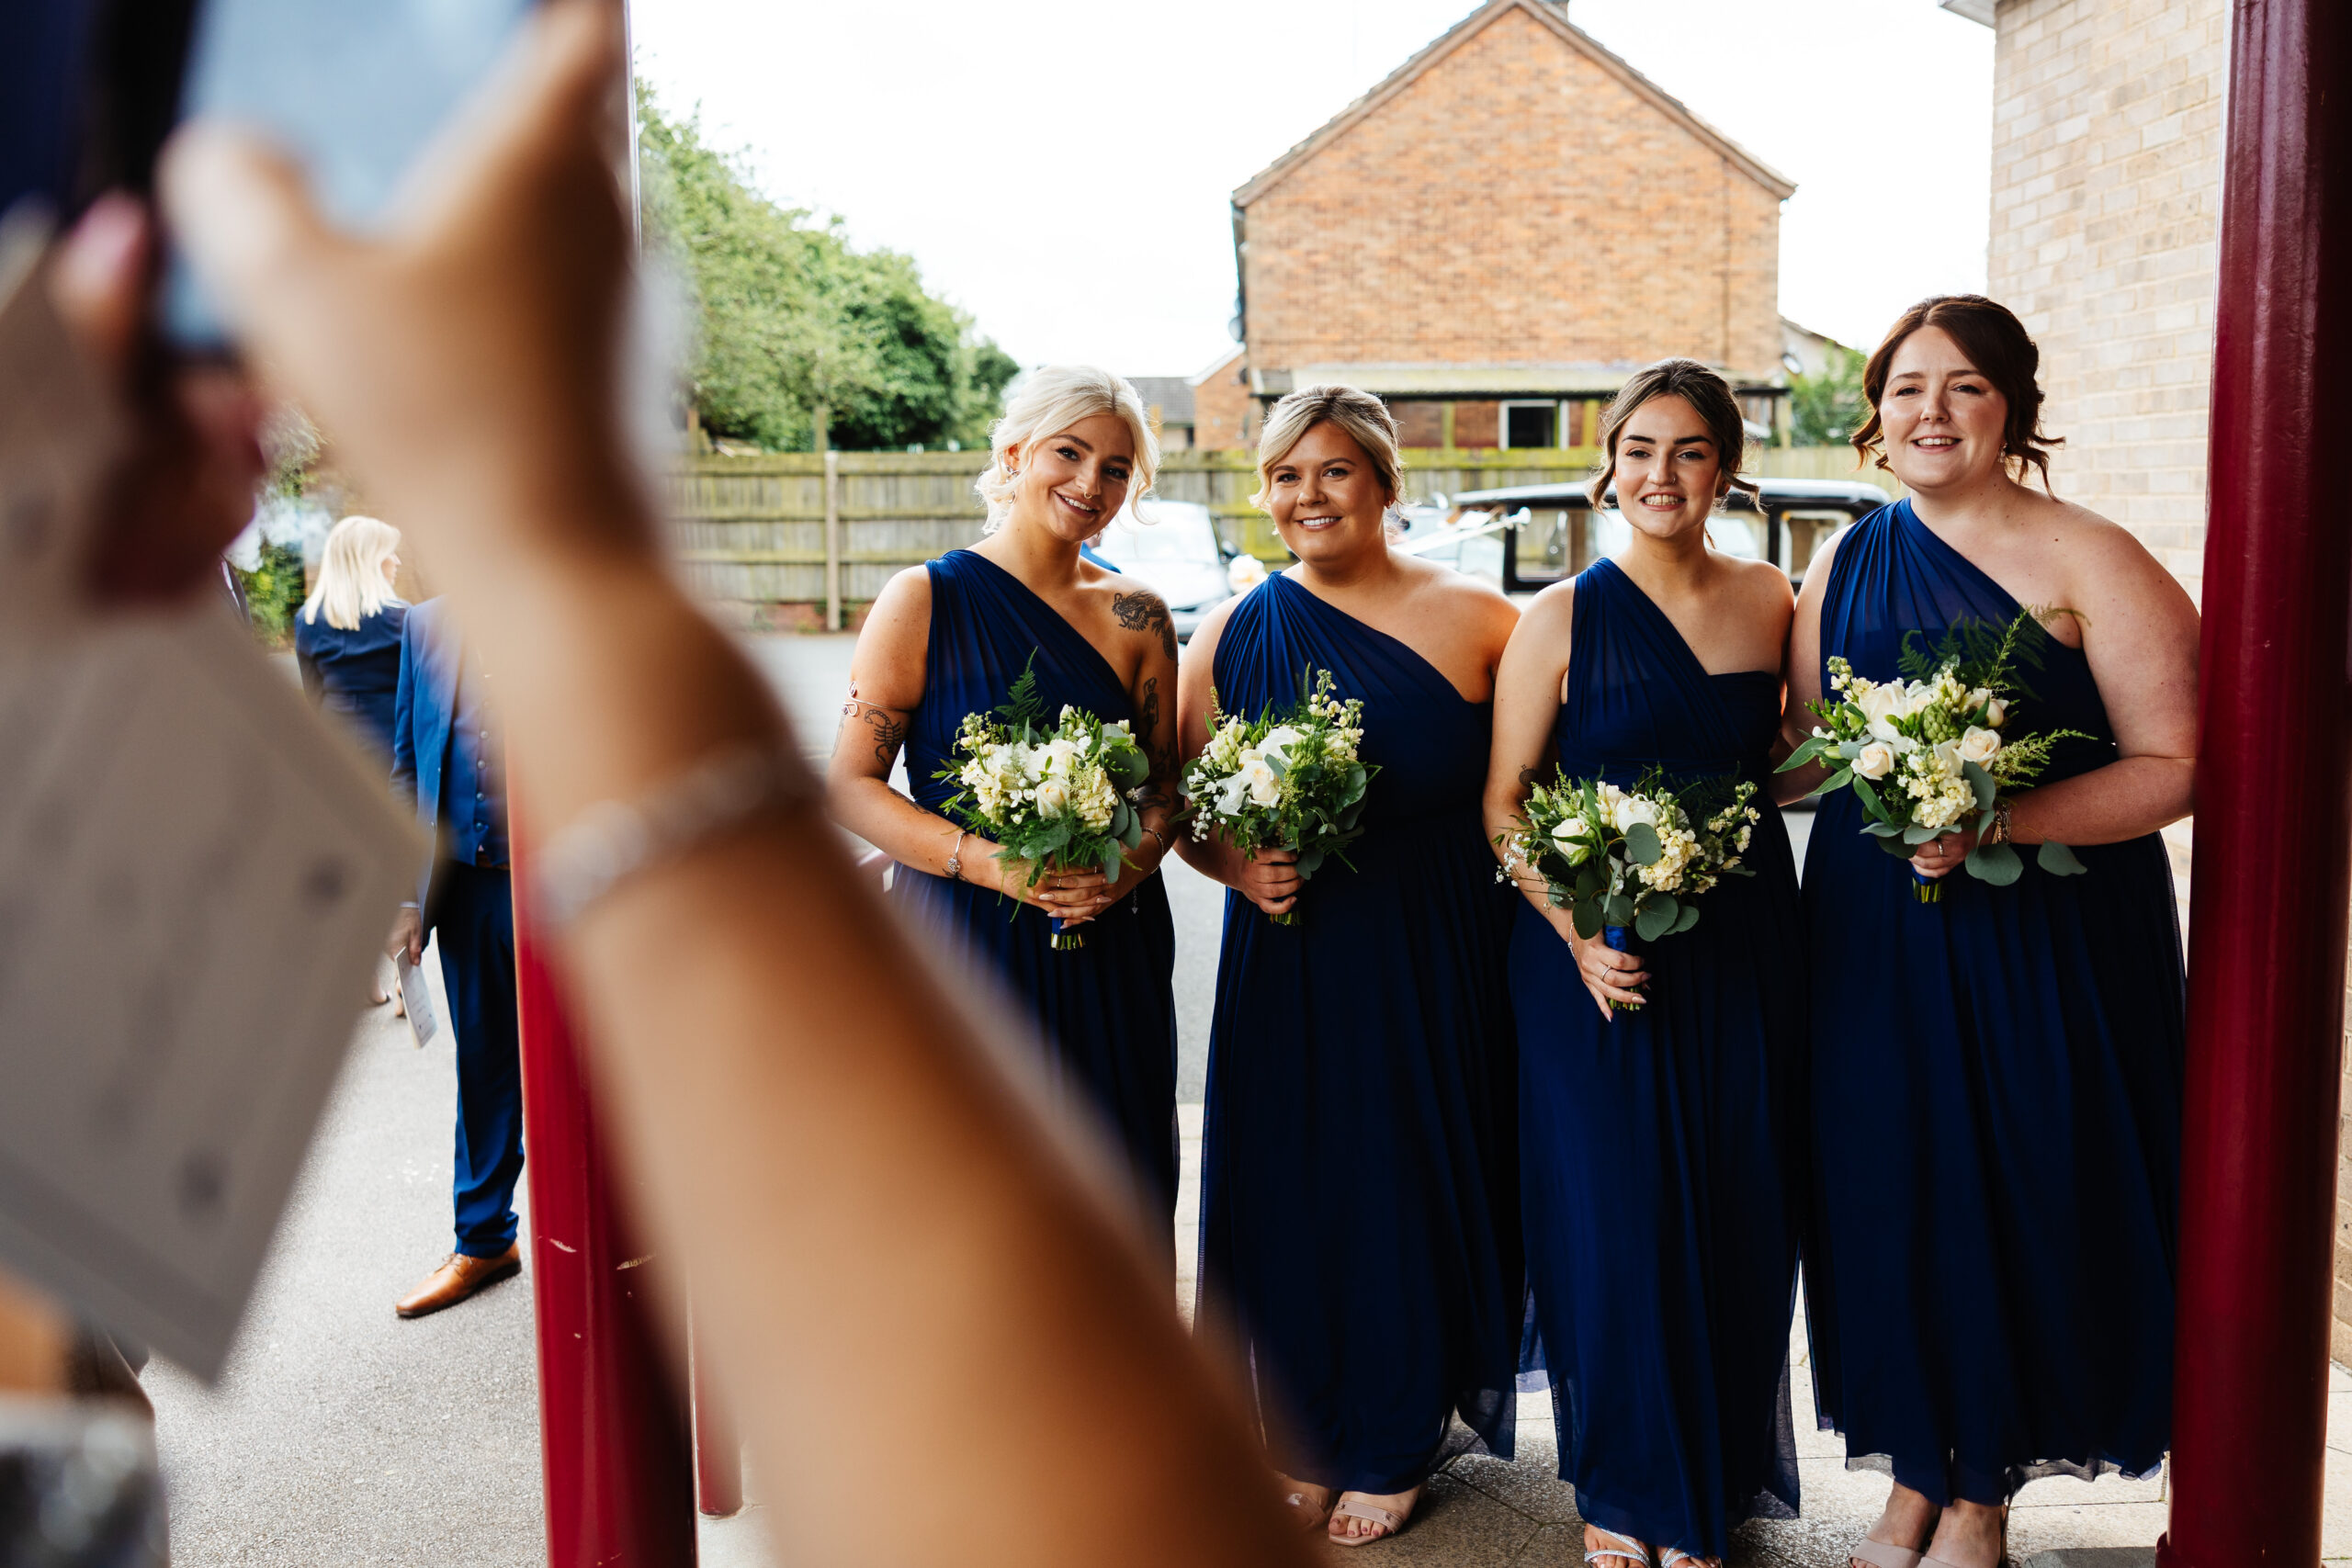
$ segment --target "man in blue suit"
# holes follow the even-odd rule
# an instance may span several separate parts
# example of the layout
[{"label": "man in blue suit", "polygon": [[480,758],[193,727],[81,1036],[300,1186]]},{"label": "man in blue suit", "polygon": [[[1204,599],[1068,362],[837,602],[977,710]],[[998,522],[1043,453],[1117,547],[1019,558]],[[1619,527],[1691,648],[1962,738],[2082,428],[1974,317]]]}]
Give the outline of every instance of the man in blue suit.
[{"label": "man in blue suit", "polygon": [[421,877],[417,903],[404,907],[390,946],[420,961],[430,910],[456,1034],[458,1101],[455,1145],[455,1250],[395,1310],[403,1318],[421,1316],[457,1303],[521,1269],[513,1194],[523,1166],[517,992],[502,742],[490,707],[491,678],[464,655],[459,634],[436,597],[410,609],[402,631],[394,716],[392,790],[436,838],[441,857]]}]

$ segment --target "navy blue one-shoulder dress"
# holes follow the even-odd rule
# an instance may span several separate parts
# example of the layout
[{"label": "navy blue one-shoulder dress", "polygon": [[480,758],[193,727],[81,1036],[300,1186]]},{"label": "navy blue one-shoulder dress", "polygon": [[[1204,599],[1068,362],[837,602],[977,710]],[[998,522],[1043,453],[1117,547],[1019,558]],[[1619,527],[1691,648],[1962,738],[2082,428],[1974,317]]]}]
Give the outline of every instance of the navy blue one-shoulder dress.
[{"label": "navy blue one-shoulder dress", "polygon": [[1363,759],[1381,766],[1367,793],[1364,836],[1305,885],[1293,927],[1277,926],[1238,893],[1228,894],[1206,1089],[1200,1265],[1202,1320],[1238,1337],[1275,1466],[1288,1475],[1338,1489],[1392,1495],[1419,1484],[1445,1449],[1455,1411],[1494,1453],[1510,1454],[1514,1362],[1524,1303],[1516,1208],[1512,1046],[1505,959],[1513,892],[1498,885],[1480,819],[1492,704],[1471,702],[1408,645],[1331,607],[1289,577],[1274,575],[1234,606],[1215,653],[1215,687],[1227,711],[1250,714],[1295,699],[1303,669],[1330,670],[1340,696],[1363,699]]},{"label": "navy blue one-shoulder dress", "polygon": [[[1916,902],[1909,868],[1863,835],[1850,792],[1823,804],[1810,840],[1804,888],[1815,977],[1812,1039],[1817,1210],[1806,1254],[1806,1297],[1820,1420],[1846,1433],[1850,1461],[1879,1464],[1934,1502],[1997,1503],[2034,1475],[2153,1472],[2168,1443],[2185,982],[2169,859],[2158,835],[2076,850],[2087,874],[2049,877],[2027,850],[2023,876],[2006,889],[1951,874],[1937,904]],[[1871,514],[1838,544],[1821,613],[1820,649],[1871,680],[1894,679],[1906,630],[1935,639],[1958,617],[2007,621],[2020,610],[2015,598],[1916,518],[1907,500]],[[2076,775],[2116,759],[2116,744],[2086,656],[2052,639],[2011,723],[2023,734],[2071,727],[2097,739],[2064,744],[2042,782]]]},{"label": "navy blue one-shoulder dress", "polygon": [[1627,788],[1656,765],[1679,784],[1711,779],[1756,781],[1759,816],[1744,860],[1754,877],[1726,877],[1701,898],[1696,927],[1647,946],[1648,1005],[1604,1021],[1558,932],[1521,899],[1510,959],[1520,1059],[1522,1184],[1528,1263],[1559,1438],[1560,1469],[1586,1521],[1661,1547],[1721,1557],[1734,1528],[1748,1517],[1793,1517],[1800,1500],[1788,1386],[1789,1337],[1804,1214],[1804,976],[1798,883],[1785,829],[1765,790],[1781,706],[1778,671],[1708,674],[1668,617],[1614,562],[1602,560],[1576,579],[1566,690],[1556,729],[1557,759],[1572,780],[1598,776]]},{"label": "navy blue one-shoulder dress", "polygon": [[[1029,1009],[1047,1045],[1046,1077],[1069,1106],[1100,1121],[1130,1161],[1137,1189],[1173,1269],[1172,1229],[1177,1190],[1176,1026],[1172,995],[1173,927],[1164,883],[1156,874],[1082,929],[1084,946],[1056,952],[1050,917],[1035,908],[977,886],[900,866],[894,876],[894,892],[951,952],[1001,978]],[[913,799],[937,812],[957,786],[932,776],[952,758],[957,732],[967,714],[998,707],[1034,656],[1037,690],[1048,716],[1071,704],[1106,721],[1136,720],[1133,701],[1104,658],[1046,602],[1002,568],[971,550],[956,550],[930,563],[931,612],[924,695],[910,719],[907,764]]]}]

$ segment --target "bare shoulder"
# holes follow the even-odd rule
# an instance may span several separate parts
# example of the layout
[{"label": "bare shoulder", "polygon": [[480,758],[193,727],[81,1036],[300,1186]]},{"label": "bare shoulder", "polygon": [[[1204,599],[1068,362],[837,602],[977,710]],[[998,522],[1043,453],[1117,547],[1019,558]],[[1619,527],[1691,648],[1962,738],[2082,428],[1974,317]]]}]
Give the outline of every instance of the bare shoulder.
[{"label": "bare shoulder", "polygon": [[1572,628],[1575,597],[1575,581],[1571,579],[1556,582],[1536,593],[1520,615],[1517,626],[1526,636],[1538,638],[1566,637]]},{"label": "bare shoulder", "polygon": [[1444,565],[1404,557],[1408,570],[1419,579],[1418,591],[1434,595],[1447,615],[1477,622],[1499,641],[1507,639],[1520,619],[1520,608],[1493,583]]},{"label": "bare shoulder", "polygon": [[2085,603],[2156,593],[2187,599],[2175,578],[2136,536],[2123,526],[2078,503],[2043,497],[2030,521],[2064,563],[2064,574],[2073,596]]},{"label": "bare shoulder", "polygon": [[1188,670],[1197,663],[1204,669],[1212,664],[1224,629],[1236,607],[1249,596],[1245,593],[1226,600],[1205,615],[1185,644],[1182,662]]},{"label": "bare shoulder", "polygon": [[1774,564],[1764,560],[1728,557],[1725,563],[1729,569],[1728,581],[1742,603],[1760,608],[1770,607],[1785,611],[1793,606],[1794,592],[1788,577]]},{"label": "bare shoulder", "polygon": [[926,566],[913,566],[899,571],[888,580],[869,608],[860,633],[860,647],[892,643],[918,634],[927,642],[933,592],[931,576]]}]

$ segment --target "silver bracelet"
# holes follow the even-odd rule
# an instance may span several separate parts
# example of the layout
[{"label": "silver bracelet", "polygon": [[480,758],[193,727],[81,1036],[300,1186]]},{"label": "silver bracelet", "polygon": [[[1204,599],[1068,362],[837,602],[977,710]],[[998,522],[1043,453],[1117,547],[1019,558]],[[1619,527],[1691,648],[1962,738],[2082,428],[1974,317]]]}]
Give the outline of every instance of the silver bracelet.
[{"label": "silver bracelet", "polygon": [[815,797],[814,779],[801,758],[775,741],[741,742],[720,749],[633,802],[610,800],[593,805],[551,836],[537,852],[534,881],[537,922],[548,930],[561,930],[625,881],[646,870],[677,859],[771,811]]}]

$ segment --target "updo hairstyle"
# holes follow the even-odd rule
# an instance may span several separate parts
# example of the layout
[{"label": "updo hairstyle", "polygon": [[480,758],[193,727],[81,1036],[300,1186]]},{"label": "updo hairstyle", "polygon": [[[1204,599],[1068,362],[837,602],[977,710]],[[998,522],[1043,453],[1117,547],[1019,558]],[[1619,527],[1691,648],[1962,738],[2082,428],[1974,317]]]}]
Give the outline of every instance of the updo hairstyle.
[{"label": "updo hairstyle", "polygon": [[1130,486],[1130,500],[1140,501],[1154,484],[1161,453],[1146,408],[1128,380],[1091,366],[1046,366],[1028,374],[991,432],[990,461],[974,485],[989,508],[985,532],[994,533],[1009,514],[1019,469],[1009,463],[1009,452],[1065,431],[1086,419],[1102,414],[1115,414],[1128,425],[1135,443],[1135,463]]},{"label": "updo hairstyle", "polygon": [[1867,361],[1862,377],[1866,417],[1849,439],[1860,459],[1875,459],[1875,467],[1892,471],[1882,446],[1883,430],[1879,409],[1889,378],[1892,360],[1908,336],[1931,326],[1950,334],[1973,368],[2004,396],[2007,408],[2002,455],[2020,483],[2029,464],[2038,471],[2046,493],[2052,493],[2048,448],[2064,443],[2039,427],[2044,396],[2038,383],[2039,348],[2014,313],[1996,301],[1979,295],[1939,295],[1923,299],[1902,314]]},{"label": "updo hairstyle", "polygon": [[1759,487],[1743,474],[1748,440],[1745,418],[1730,385],[1721,374],[1697,360],[1672,356],[1642,368],[1628,380],[1604,412],[1599,427],[1600,456],[1586,491],[1595,512],[1600,510],[1613,478],[1615,461],[1623,429],[1637,410],[1653,399],[1668,396],[1680,398],[1698,413],[1716,448],[1720,466],[1716,503],[1719,507],[1733,488],[1755,494]]},{"label": "updo hairstyle", "polygon": [[1260,438],[1257,470],[1261,486],[1250,501],[1261,510],[1269,510],[1272,469],[1283,462],[1315,425],[1328,422],[1337,426],[1358,445],[1378,474],[1392,509],[1403,499],[1403,466],[1396,420],[1387,406],[1374,395],[1345,384],[1317,384],[1295,390],[1281,399],[1268,414]]}]

